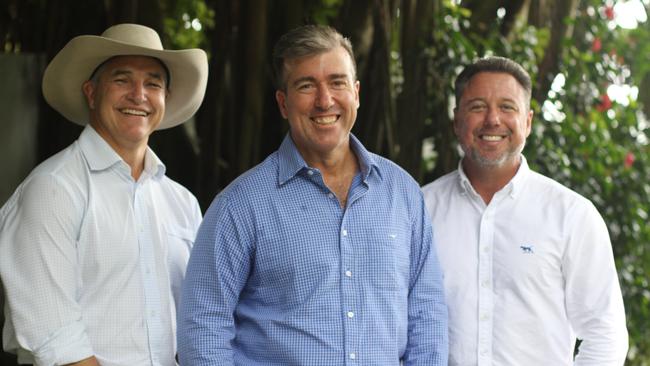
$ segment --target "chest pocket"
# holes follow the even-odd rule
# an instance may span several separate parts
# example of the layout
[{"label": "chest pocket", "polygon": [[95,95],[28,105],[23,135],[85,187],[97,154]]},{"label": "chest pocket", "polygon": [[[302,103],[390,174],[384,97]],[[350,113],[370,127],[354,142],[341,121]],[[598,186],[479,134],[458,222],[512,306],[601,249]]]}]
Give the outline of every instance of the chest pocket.
[{"label": "chest pocket", "polygon": [[375,227],[368,235],[368,239],[365,245],[365,250],[363,262],[364,271],[370,279],[370,282],[378,289],[395,291],[407,289],[408,285],[410,262],[410,231],[402,226],[397,227]]},{"label": "chest pocket", "polygon": [[189,257],[195,238],[195,231],[189,229],[177,226],[165,227],[165,238],[167,245],[166,251],[167,255],[166,261],[168,269],[171,288],[174,299],[177,305],[180,297],[180,290]]}]

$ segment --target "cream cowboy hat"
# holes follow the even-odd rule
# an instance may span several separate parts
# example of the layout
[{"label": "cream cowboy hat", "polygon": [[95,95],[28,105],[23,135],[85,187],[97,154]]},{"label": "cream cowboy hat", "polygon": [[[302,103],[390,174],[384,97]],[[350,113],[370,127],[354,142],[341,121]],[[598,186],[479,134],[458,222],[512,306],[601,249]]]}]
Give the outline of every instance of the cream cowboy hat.
[{"label": "cream cowboy hat", "polygon": [[169,128],[182,123],[191,118],[201,104],[205,93],[208,74],[207,54],[202,49],[165,50],[156,31],[145,26],[134,24],[119,24],[109,28],[100,36],[84,35],[73,38],[53,59],[45,70],[42,83],[42,91],[47,102],[70,121],[83,125],[88,123],[89,113],[87,103],[82,91],[82,84],[91,77],[91,73],[102,63],[111,57],[122,55],[138,55],[155,57],[163,62],[169,71],[170,81],[170,93],[166,101],[165,115],[157,129]]}]

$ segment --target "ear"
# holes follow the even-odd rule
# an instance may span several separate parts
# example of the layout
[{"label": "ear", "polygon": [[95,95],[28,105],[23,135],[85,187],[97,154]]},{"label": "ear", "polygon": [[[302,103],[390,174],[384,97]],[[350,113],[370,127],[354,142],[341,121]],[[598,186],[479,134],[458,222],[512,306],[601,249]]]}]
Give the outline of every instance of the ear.
[{"label": "ear", "polygon": [[82,85],[82,90],[85,97],[88,106],[91,110],[95,108],[94,104],[95,86],[92,81],[88,80],[89,81],[85,81]]},{"label": "ear", "polygon": [[355,93],[356,107],[358,109],[360,105],[359,90],[360,92],[360,83],[357,79],[354,84]]},{"label": "ear", "polygon": [[528,114],[526,122],[526,136],[527,138],[530,134],[532,129],[532,122],[534,113],[532,109],[528,111]]},{"label": "ear", "polygon": [[276,90],[275,97],[281,114],[284,119],[288,119],[288,112],[286,104],[286,93],[280,90]]},{"label": "ear", "polygon": [[459,114],[458,107],[455,107],[453,113],[454,111],[454,116],[452,121],[453,129],[454,132],[457,137],[459,136],[459,118],[460,118]]}]

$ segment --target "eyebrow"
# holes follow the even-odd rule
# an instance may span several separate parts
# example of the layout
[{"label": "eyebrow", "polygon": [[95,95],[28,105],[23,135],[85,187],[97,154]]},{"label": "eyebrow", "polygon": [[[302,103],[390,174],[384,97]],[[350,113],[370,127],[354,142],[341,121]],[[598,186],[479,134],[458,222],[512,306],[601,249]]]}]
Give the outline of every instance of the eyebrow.
[{"label": "eyebrow", "polygon": [[[292,84],[292,86],[294,86],[304,82],[311,82],[315,83],[317,81],[315,77],[310,76],[307,76],[296,79]],[[345,74],[335,73],[337,74],[331,74],[327,76],[327,80],[347,79],[349,75]]]},{"label": "eyebrow", "polygon": [[[126,75],[132,75],[133,71],[126,69],[116,69],[111,72],[111,76]],[[164,80],[161,73],[155,72],[147,72],[148,76],[159,80],[162,81]]]},{"label": "eyebrow", "polygon": [[[485,104],[486,100],[484,98],[480,97],[476,97],[466,101],[467,104],[475,102],[484,102]],[[517,101],[511,98],[507,97],[503,98],[501,98],[497,101],[500,102],[508,102],[512,103],[517,104]]]}]

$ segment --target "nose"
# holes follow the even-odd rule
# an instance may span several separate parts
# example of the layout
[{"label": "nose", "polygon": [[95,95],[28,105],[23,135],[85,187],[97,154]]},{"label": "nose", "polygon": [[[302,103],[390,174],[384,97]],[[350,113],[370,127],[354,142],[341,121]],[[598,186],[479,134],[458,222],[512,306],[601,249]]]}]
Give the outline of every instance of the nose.
[{"label": "nose", "polygon": [[133,82],[135,83],[132,83],[131,89],[128,95],[128,98],[133,101],[133,102],[138,104],[144,102],[146,99],[145,93],[145,89],[143,83],[137,82]]},{"label": "nose", "polygon": [[333,100],[332,95],[328,87],[324,85],[320,85],[317,89],[316,102],[316,107],[322,110],[326,110],[330,108],[335,104]]},{"label": "nose", "polygon": [[498,125],[500,124],[500,120],[499,111],[497,107],[489,107],[486,114],[485,120],[485,124],[488,125]]}]

